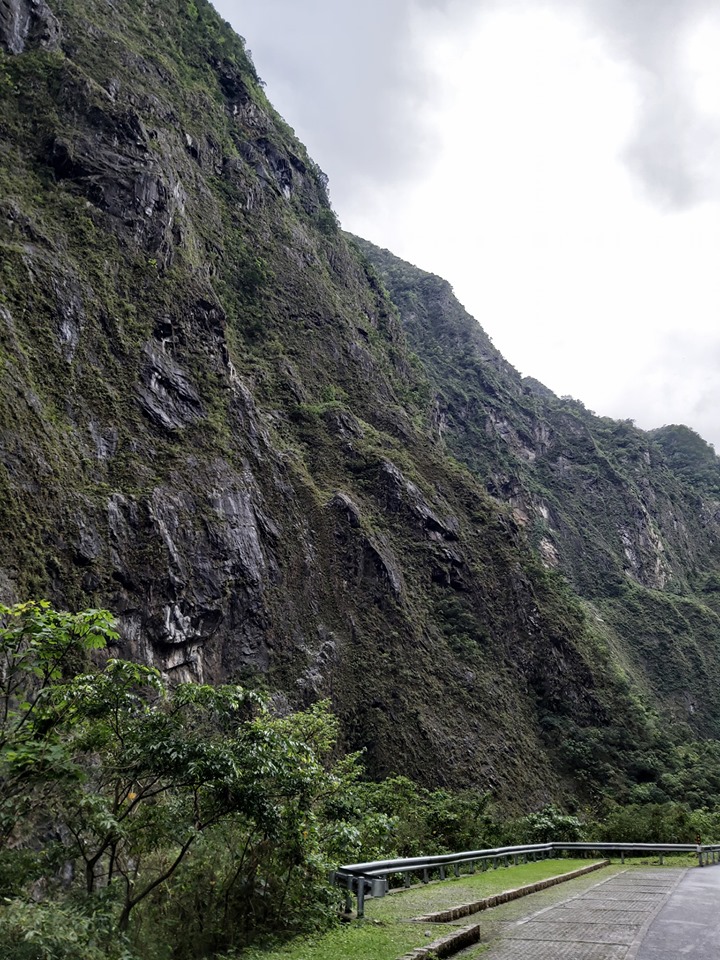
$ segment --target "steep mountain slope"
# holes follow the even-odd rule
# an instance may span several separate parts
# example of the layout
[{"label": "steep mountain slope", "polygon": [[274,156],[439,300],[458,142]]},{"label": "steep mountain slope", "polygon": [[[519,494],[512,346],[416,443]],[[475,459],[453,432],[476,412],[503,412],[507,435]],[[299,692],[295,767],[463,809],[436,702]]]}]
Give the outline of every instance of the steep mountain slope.
[{"label": "steep mountain slope", "polygon": [[480,326],[461,308],[447,282],[414,267],[364,241],[355,240],[382,277],[399,309],[411,346],[423,361],[433,384],[437,427],[449,449],[485,481],[489,491],[512,506],[514,515],[548,567],[562,571],[587,607],[620,644],[637,684],[671,710],[676,723],[690,722],[705,734],[717,735],[717,717],[712,690],[717,678],[718,617],[715,598],[720,552],[720,461],[711,447],[688,427],[670,426],[645,434],[630,422],[598,417],[571,398],[559,398],[536,381],[522,377],[498,353]]},{"label": "steep mountain slope", "polygon": [[[571,792],[611,789],[618,796],[655,775],[643,758],[653,749],[669,764],[677,741],[716,734],[720,713],[706,695],[718,673],[716,616],[706,605],[647,590],[676,582],[685,588],[713,554],[713,518],[703,530],[678,477],[661,464],[659,448],[628,427],[607,422],[602,457],[587,413],[552,399],[541,417],[542,397],[522,384],[478,329],[460,316],[441,283],[413,329],[401,291],[396,292],[406,328],[373,269],[339,231],[325,191],[326,179],[267,100],[242,43],[203,0],[6,0],[0,7],[0,133],[0,592],[4,599],[43,594],[66,606],[108,605],[121,619],[123,654],[159,664],[171,677],[263,683],[275,692],[278,707],[329,696],[343,721],[346,747],[366,747],[372,772],[404,771],[425,781],[488,788],[517,808]],[[660,601],[669,604],[665,639],[673,657],[681,634],[687,663],[673,689],[659,688],[642,644],[661,642],[633,632],[644,615],[655,624]],[[635,587],[628,587],[612,532],[596,517],[601,490],[622,513]],[[573,558],[564,567],[578,591],[596,604],[589,614],[552,568],[553,550]],[[437,351],[424,366],[407,346],[438,323]],[[681,712],[677,736],[655,722],[659,710]],[[665,486],[642,491],[656,451]],[[613,595],[629,590],[639,612],[624,619]],[[664,511],[676,534],[659,548],[656,516]],[[571,494],[594,525],[563,505]],[[448,308],[431,313],[434,296]],[[589,535],[597,557],[585,558]]]}]

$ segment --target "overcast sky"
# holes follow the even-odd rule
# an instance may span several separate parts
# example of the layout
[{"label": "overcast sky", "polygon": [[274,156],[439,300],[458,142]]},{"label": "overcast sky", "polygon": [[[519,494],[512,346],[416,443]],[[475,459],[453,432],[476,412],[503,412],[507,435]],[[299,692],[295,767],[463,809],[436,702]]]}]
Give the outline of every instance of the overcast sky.
[{"label": "overcast sky", "polygon": [[538,378],[559,394],[571,394],[600,414],[634,419],[643,427],[686,422],[720,449],[720,4],[708,0],[356,0],[214,0],[218,9],[247,41],[270,98],[329,176],[331,197],[344,227],[451,281],[459,298],[521,373]]}]

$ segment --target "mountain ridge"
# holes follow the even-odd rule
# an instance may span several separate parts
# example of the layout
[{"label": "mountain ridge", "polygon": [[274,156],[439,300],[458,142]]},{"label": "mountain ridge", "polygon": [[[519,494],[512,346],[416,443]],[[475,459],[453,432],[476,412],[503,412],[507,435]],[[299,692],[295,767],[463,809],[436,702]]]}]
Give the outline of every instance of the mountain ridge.
[{"label": "mountain ridge", "polygon": [[[121,14],[100,0],[9,1],[0,17],[0,248],[3,257],[0,309],[0,591],[6,600],[44,594],[65,607],[107,606],[118,615],[123,640],[114,652],[159,666],[171,679],[234,680],[268,687],[281,710],[329,697],[341,720],[345,749],[365,748],[371,774],[406,773],[432,785],[459,783],[490,791],[511,807],[527,809],[553,799],[575,804],[608,794],[627,799],[649,784],[675,799],[685,787],[660,783],[643,758],[652,753],[680,777],[688,767],[678,747],[720,732],[712,695],[720,668],[716,590],[702,587],[716,569],[717,506],[707,497],[700,513],[661,448],[627,425],[594,419],[576,403],[545,399],[521,379],[451,297],[449,285],[344,236],[327,199],[327,179],[269,103],[243,43],[205,1],[129,0]],[[664,479],[656,491],[644,481],[655,466]],[[662,670],[669,661],[677,671],[675,687]]]}]

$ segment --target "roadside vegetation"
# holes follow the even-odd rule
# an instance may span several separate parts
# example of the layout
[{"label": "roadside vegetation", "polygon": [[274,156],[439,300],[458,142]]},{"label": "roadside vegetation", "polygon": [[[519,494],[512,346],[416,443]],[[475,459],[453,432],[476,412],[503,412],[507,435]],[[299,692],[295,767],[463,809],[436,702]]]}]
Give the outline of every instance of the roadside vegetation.
[{"label": "roadside vegetation", "polygon": [[[398,895],[366,902],[366,920],[341,925],[321,934],[269,948],[248,951],[246,960],[338,960],[393,960],[404,953],[445,935],[450,931],[447,924],[409,923],[409,919],[452,906],[477,900],[509,889],[528,885],[540,880],[567,873],[588,865],[586,860],[555,859],[495,869],[425,886],[420,884]],[[467,918],[467,924],[477,922],[478,914]],[[585,883],[597,882],[597,875],[591,880],[584,878]]]},{"label": "roadside vegetation", "polygon": [[[326,957],[326,949],[367,934],[338,928],[341,894],[328,883],[328,871],[341,863],[555,839],[609,839],[692,842],[698,832],[707,840],[720,836],[720,812],[694,811],[676,803],[605,807],[603,822],[588,813],[570,815],[552,806],[518,818],[506,818],[488,793],[428,790],[400,776],[373,783],[365,778],[361,755],[342,756],[336,748],[338,723],[325,702],[284,716],[272,711],[262,694],[233,685],[168,684],[155,669],[106,656],[117,637],[110,614],[97,609],[74,614],[55,611],[45,601],[0,608],[0,937],[6,960],[60,960],[101,958],[167,960],[228,956],[255,956],[303,936],[302,957]],[[462,880],[490,890],[521,884],[525,873],[565,872],[567,861],[514,868],[512,882],[504,870]],[[388,928],[382,921],[362,950],[404,949],[416,933]],[[395,897],[380,909],[391,919]],[[301,956],[279,948],[266,956]]]}]

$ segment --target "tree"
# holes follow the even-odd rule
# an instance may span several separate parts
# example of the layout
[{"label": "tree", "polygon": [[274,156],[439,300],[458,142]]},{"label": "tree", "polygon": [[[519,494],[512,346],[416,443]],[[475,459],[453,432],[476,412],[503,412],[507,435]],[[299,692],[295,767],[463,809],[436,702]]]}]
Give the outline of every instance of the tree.
[{"label": "tree", "polygon": [[[118,637],[108,612],[58,613],[43,602],[1,608],[0,758],[3,853],[15,879],[2,893],[18,896],[41,881],[47,896],[56,900],[60,918],[78,907],[110,917],[109,929],[123,935],[140,905],[172,915],[162,893],[181,871],[186,880],[194,870],[188,859],[194,850],[224,894],[211,904],[215,915],[196,917],[196,927],[214,929],[218,947],[250,940],[260,928],[283,929],[286,917],[326,918],[336,896],[328,886],[324,849],[334,799],[356,780],[355,757],[337,761],[333,756],[338,724],[324,703],[285,717],[272,716],[260,695],[237,686],[180,685],[170,689],[156,669],[114,658],[95,664],[89,654]],[[0,909],[0,927],[19,917],[51,917],[51,902],[36,910],[17,901]],[[55,837],[55,859],[33,855],[41,835]],[[185,913],[183,936],[193,924]],[[64,882],[59,882],[57,868],[64,863]],[[42,921],[37,930],[49,930],[54,924]]]},{"label": "tree", "polygon": [[110,613],[100,610],[89,610],[75,615],[53,610],[46,601],[22,603],[11,607],[0,604],[0,854],[19,829],[21,821],[32,822],[32,812],[47,806],[59,783],[77,779],[79,770],[62,740],[61,732],[68,718],[68,705],[56,693],[69,676],[87,663],[88,654],[117,638]]}]

